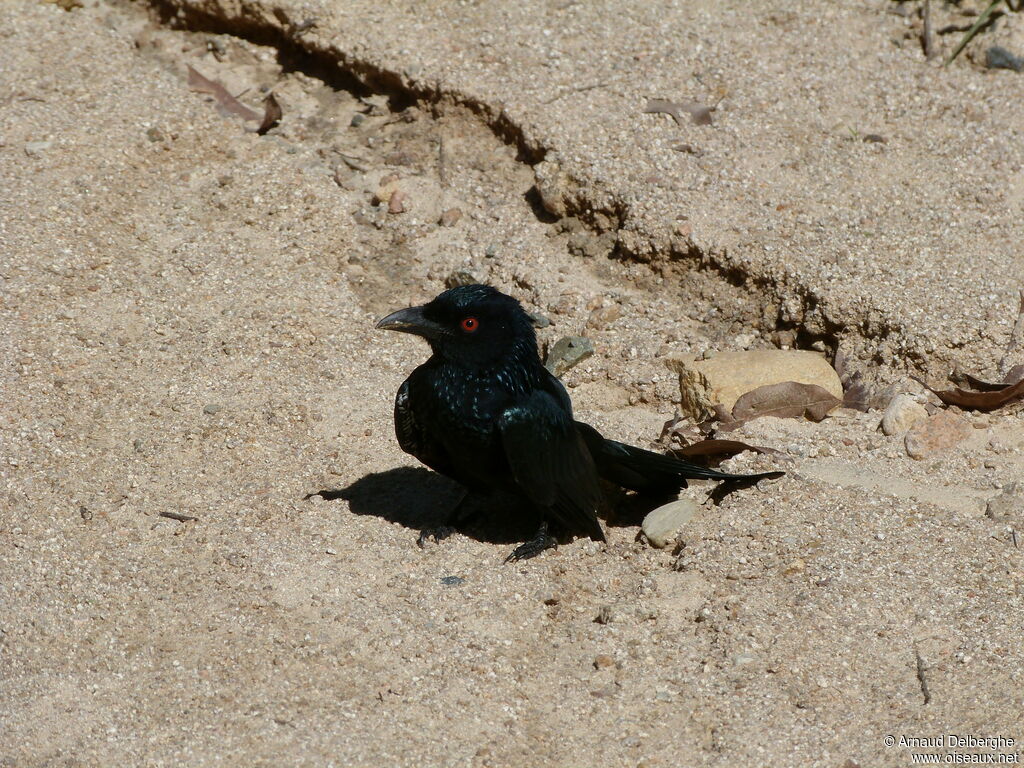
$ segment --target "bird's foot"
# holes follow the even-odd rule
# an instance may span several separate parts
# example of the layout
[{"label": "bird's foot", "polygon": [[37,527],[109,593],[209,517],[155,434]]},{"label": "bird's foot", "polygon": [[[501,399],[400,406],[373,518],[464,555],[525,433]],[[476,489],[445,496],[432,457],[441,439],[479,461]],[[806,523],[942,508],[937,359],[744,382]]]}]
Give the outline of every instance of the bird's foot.
[{"label": "bird's foot", "polygon": [[516,562],[534,557],[548,549],[557,548],[558,543],[556,539],[548,533],[548,529],[547,522],[543,522],[534,537],[513,550],[505,560],[505,563]]},{"label": "bird's foot", "polygon": [[417,545],[420,549],[425,548],[428,541],[432,540],[437,543],[447,538],[457,532],[455,528],[447,526],[440,526],[442,527],[424,529],[420,534],[417,540]]}]

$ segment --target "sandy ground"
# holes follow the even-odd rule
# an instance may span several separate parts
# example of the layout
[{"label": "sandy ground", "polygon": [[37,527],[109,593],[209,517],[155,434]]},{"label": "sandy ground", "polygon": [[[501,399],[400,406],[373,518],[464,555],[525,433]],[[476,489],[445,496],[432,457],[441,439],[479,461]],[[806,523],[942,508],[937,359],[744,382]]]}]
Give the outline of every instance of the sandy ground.
[{"label": "sandy ground", "polygon": [[[764,418],[738,434],[784,454],[731,459],[731,470],[784,468],[788,476],[706,507],[671,549],[651,549],[628,517],[610,525],[607,547],[580,540],[513,567],[501,562],[523,531],[498,519],[419,550],[417,530],[440,521],[459,491],[400,452],[391,432],[392,393],[426,351],[416,340],[372,331],[384,311],[430,298],[458,270],[498,285],[550,320],[541,341],[585,332],[598,352],[565,376],[580,416],[617,438],[652,446],[679,396],[665,356],[786,343],[848,349],[855,364],[926,400],[906,370],[942,371],[955,362],[991,374],[1010,333],[1020,262],[1020,75],[982,72],[969,59],[945,72],[927,64],[902,36],[911,23],[878,4],[780,12],[758,4],[749,18],[732,6],[681,52],[686,67],[776,13],[775,32],[707,70],[705,99],[727,83],[715,130],[699,129],[700,161],[721,169],[704,180],[672,146],[698,130],[639,112],[645,96],[690,95],[663,65],[671,56],[638,26],[670,36],[708,9],[668,12],[653,4],[598,21],[610,9],[563,2],[508,11],[483,39],[475,5],[442,6],[463,20],[440,36],[442,5],[417,15],[396,4],[303,7],[314,27],[241,3],[242,37],[176,28],[141,6],[93,1],[73,10],[21,0],[0,5],[0,307],[3,415],[0,424],[0,766],[182,765],[464,765],[468,766],[909,765],[913,750],[884,740],[952,734],[1016,739],[998,753],[1020,756],[1024,705],[1022,509],[993,521],[985,505],[1024,475],[1024,418],[1019,411],[963,415],[975,429],[962,445],[918,462],[877,429],[880,414],[840,411],[820,424]],[[266,137],[187,86],[188,64],[258,108],[263,88],[274,87],[285,117]],[[644,72],[640,85],[560,93],[572,84],[601,80],[624,61]],[[554,73],[531,90],[511,91],[522,56]],[[267,47],[274,26],[327,58]],[[445,97],[402,95],[401,79],[445,85]],[[629,46],[584,46],[617,25]],[[555,45],[586,73],[545,66]],[[851,139],[848,128],[886,134],[884,144]],[[649,179],[661,156],[672,196]],[[867,124],[863,101],[889,104]],[[756,125],[733,122],[763,103]],[[847,46],[815,34],[829,24]],[[810,123],[794,102],[822,112]],[[827,85],[846,68],[845,90]]]}]

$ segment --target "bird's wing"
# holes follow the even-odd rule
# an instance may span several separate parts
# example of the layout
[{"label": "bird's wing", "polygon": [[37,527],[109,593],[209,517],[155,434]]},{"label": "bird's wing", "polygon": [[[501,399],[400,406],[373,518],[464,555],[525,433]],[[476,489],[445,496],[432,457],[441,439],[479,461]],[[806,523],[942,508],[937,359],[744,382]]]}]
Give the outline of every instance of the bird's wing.
[{"label": "bird's wing", "polygon": [[498,423],[502,443],[513,478],[526,496],[570,532],[586,532],[593,540],[606,540],[596,513],[603,499],[593,460],[571,417],[550,393],[538,389],[520,398],[503,412]]},{"label": "bird's wing", "polygon": [[442,474],[453,476],[453,469],[451,461],[444,447],[427,432],[417,420],[410,393],[411,376],[401,386],[396,395],[394,413],[394,421],[396,436],[403,451],[413,456],[432,469]]}]

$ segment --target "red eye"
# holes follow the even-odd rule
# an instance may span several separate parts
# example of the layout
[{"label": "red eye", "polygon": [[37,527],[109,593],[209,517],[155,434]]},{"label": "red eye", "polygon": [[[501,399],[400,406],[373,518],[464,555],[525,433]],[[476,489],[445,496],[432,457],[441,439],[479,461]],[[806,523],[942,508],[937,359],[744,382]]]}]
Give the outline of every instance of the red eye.
[{"label": "red eye", "polygon": [[474,317],[468,317],[461,320],[460,327],[467,332],[473,332],[477,330],[479,326],[478,320]]}]

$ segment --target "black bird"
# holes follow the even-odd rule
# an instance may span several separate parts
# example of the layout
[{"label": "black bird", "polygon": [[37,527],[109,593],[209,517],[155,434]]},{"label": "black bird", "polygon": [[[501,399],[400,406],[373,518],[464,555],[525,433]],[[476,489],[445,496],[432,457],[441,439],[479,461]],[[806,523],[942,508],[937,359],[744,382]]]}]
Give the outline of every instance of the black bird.
[{"label": "black bird", "polygon": [[457,481],[471,492],[513,491],[539,513],[541,527],[535,537],[514,550],[507,560],[526,559],[558,543],[549,533],[549,524],[561,534],[585,533],[598,542],[606,540],[596,512],[604,506],[599,478],[640,493],[665,495],[686,487],[688,478],[754,482],[781,476],[782,472],[742,475],[719,472],[604,438],[595,428],[573,419],[571,401],[563,385],[540,362],[533,325],[518,301],[486,285],[466,285],[447,290],[426,305],[399,310],[378,321],[377,328],[415,334],[427,340],[433,354],[408,377],[397,392],[394,415],[396,434],[402,449],[436,471]]}]

